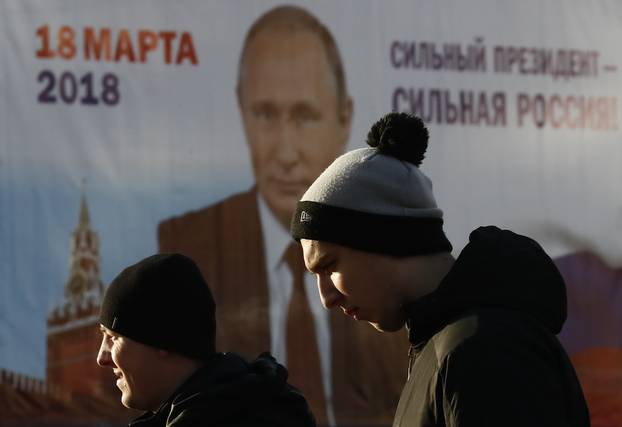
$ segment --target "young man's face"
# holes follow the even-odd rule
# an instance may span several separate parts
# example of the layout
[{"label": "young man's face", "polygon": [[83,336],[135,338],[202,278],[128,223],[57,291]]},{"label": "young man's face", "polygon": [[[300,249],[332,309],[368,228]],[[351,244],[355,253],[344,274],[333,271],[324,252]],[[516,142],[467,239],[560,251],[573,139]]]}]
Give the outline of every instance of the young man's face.
[{"label": "young man's face", "polygon": [[288,227],[297,202],[308,187],[333,160],[343,152],[350,131],[351,113],[351,102],[339,102],[337,98],[336,80],[331,70],[323,45],[316,35],[307,31],[297,31],[289,33],[264,31],[257,34],[248,44],[241,70],[238,96],[247,142],[250,149],[256,182],[258,189],[277,218]]},{"label": "young man's face", "polygon": [[143,410],[156,410],[168,397],[158,379],[158,372],[157,363],[160,356],[158,349],[137,342],[116,333],[100,325],[102,333],[102,340],[96,362],[102,367],[110,367],[117,378],[116,385],[122,393],[121,401],[125,407]]},{"label": "young man's face", "polygon": [[306,267],[316,276],[321,299],[324,307],[328,309],[340,307],[348,315],[357,320],[367,321],[378,330],[390,332],[399,330],[405,324],[406,316],[401,307],[402,297],[398,285],[392,281],[396,260],[390,257],[357,250],[327,242],[301,239]]}]

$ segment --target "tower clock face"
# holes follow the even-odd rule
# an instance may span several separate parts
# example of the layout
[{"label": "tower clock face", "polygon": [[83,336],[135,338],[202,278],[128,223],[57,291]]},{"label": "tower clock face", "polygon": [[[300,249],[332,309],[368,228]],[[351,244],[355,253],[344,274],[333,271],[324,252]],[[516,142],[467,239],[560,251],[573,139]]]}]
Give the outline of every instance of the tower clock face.
[{"label": "tower clock face", "polygon": [[72,297],[77,297],[83,294],[87,291],[87,284],[85,278],[79,275],[76,275],[71,278],[69,283],[67,287],[67,296]]}]

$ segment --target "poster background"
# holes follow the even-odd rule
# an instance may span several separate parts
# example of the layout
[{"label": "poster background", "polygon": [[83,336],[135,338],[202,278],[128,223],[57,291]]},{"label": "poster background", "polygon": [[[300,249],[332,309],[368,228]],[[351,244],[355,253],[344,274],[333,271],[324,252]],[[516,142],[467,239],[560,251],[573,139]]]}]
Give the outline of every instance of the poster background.
[{"label": "poster background", "polygon": [[[247,27],[264,11],[281,2],[205,1],[71,1],[1,0],[0,5],[0,351],[0,368],[40,378],[45,376],[46,316],[64,300],[64,284],[68,277],[70,234],[77,224],[81,193],[87,197],[93,228],[99,233],[101,244],[101,279],[106,285],[121,268],[157,250],[156,227],[161,219],[210,204],[252,185],[253,179],[235,96],[239,52]],[[581,336],[593,336],[598,329],[600,342],[573,341],[572,331],[564,331],[565,343],[578,352],[593,347],[621,348],[622,340],[620,323],[622,247],[622,153],[620,121],[622,5],[615,1],[517,2],[485,0],[460,1],[341,1],[293,1],[311,11],[333,31],[343,58],[349,90],[354,100],[354,118],[349,148],[361,147],[370,124],[392,108],[392,97],[396,87],[432,90],[502,92],[507,96],[507,126],[462,125],[430,121],[431,145],[422,169],[432,178],[438,203],[445,213],[446,231],[458,254],[472,229],[481,224],[495,224],[536,238],[554,259],[586,251],[598,257],[610,274],[606,297],[596,299],[588,313],[612,312],[612,324],[590,323]],[[161,48],[150,53],[145,63],[86,61],[80,51],[72,60],[37,58],[35,54],[42,44],[35,31],[47,24],[52,33],[65,24],[80,32],[82,27],[128,29],[133,38],[140,28],[191,33],[199,64],[164,64]],[[536,127],[532,121],[518,127],[515,98],[518,93],[618,98],[617,128],[605,130]],[[564,78],[543,75],[499,74],[493,68],[493,46],[594,50],[599,53],[599,75]],[[393,41],[471,44],[480,37],[486,49],[486,72],[424,69],[396,69],[389,60]],[[119,105],[42,104],[36,101],[43,87],[37,76],[48,69],[58,77],[67,70],[78,78],[91,72],[96,80],[108,72],[119,77]],[[587,281],[568,292],[589,296],[594,290]],[[617,67],[616,71],[603,71],[605,64]]]}]

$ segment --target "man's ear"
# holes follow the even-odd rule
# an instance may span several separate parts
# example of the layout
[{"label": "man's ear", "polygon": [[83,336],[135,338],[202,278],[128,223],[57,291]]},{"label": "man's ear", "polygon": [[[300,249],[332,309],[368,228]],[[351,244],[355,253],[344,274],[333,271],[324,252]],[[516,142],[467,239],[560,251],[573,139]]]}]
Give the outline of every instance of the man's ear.
[{"label": "man's ear", "polygon": [[238,83],[235,88],[236,97],[238,105],[241,111],[242,105],[242,98],[241,89],[241,85]]},{"label": "man's ear", "polygon": [[349,95],[343,102],[339,109],[339,121],[341,125],[342,132],[341,139],[342,143],[344,146],[346,145],[350,135],[353,116],[353,100]]}]

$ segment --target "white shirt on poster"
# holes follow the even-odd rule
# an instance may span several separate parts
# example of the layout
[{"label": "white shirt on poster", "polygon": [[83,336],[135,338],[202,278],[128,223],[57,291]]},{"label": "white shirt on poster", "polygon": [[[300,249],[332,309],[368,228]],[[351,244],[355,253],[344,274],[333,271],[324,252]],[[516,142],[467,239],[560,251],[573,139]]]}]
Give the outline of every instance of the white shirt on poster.
[{"label": "white shirt on poster", "polygon": [[[290,270],[286,262],[282,261],[282,256],[290,244],[294,242],[288,230],[283,227],[273,214],[262,197],[257,194],[260,220],[263,237],[270,307],[269,308],[271,351],[275,358],[283,364],[287,359],[286,331],[288,307],[292,292],[293,280]],[[314,320],[322,373],[322,381],[327,402],[326,407],[329,426],[335,426],[334,412],[332,402],[332,381],[330,321],[329,312],[322,306],[317,287],[315,277],[310,273],[304,275],[304,284],[311,310]]]}]

